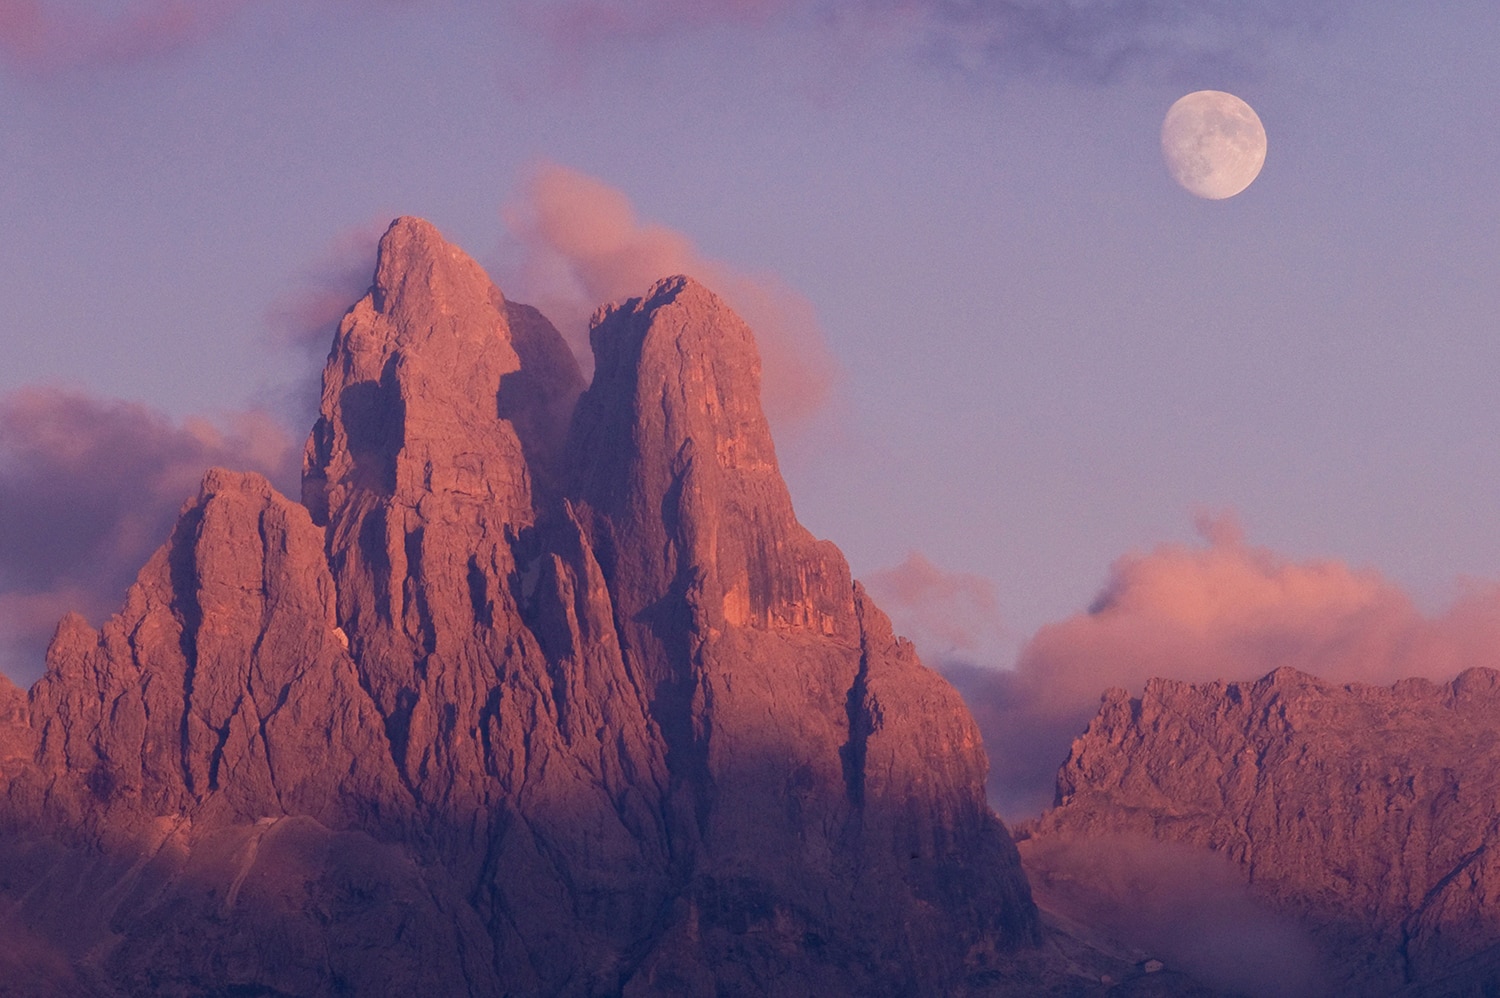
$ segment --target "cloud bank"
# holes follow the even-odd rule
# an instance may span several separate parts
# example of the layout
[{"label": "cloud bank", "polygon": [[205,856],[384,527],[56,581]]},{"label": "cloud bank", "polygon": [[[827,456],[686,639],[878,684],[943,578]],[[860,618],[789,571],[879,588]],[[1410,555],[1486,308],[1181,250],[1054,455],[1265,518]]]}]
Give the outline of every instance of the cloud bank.
[{"label": "cloud bank", "polygon": [[763,367],[762,397],[769,419],[783,427],[800,423],[818,412],[829,401],[837,369],[809,301],[773,276],[746,274],[702,255],[686,235],[663,226],[639,220],[629,199],[620,191],[584,173],[546,163],[534,171],[521,197],[505,207],[504,217],[523,254],[518,283],[526,289],[526,297],[557,324],[584,363],[591,359],[586,343],[587,320],[598,305],[643,293],[656,280],[679,273],[693,276],[725,299],[755,330]]},{"label": "cloud bank", "polygon": [[204,470],[215,465],[265,472],[282,490],[295,486],[297,450],[282,429],[265,412],[234,413],[218,423],[196,418],[179,423],[144,406],[53,388],[28,388],[0,397],[0,548],[0,670],[26,684],[40,674],[44,647],[62,613],[76,609],[97,620],[117,607],[136,572],[167,537],[181,504],[195,492]]},{"label": "cloud bank", "polygon": [[1201,523],[1202,546],[1165,545],[1117,560],[1101,593],[1091,609],[1040,629],[1024,646],[1013,670],[985,669],[940,655],[934,659],[966,697],[984,732],[992,766],[990,789],[993,802],[1010,817],[1034,813],[1052,802],[1052,779],[1071,742],[1095,713],[1101,692],[1115,685],[1137,692],[1153,675],[1190,681],[1251,680],[1287,665],[1332,681],[1388,684],[1413,675],[1443,681],[1472,666],[1500,667],[1500,585],[1471,583],[1441,615],[1425,615],[1405,592],[1372,570],[1357,570],[1333,560],[1295,562],[1246,543],[1232,519]]}]

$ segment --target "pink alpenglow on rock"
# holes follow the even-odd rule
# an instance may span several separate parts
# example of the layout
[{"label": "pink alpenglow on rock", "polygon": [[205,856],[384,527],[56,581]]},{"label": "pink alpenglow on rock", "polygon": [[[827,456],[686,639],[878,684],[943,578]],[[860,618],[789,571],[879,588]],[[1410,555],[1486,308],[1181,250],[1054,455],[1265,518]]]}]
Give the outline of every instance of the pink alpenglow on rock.
[{"label": "pink alpenglow on rock", "polygon": [[797,523],[759,402],[760,361],[750,328],[714,294],[688,277],[671,277],[599,312],[591,331],[596,375],[588,388],[558,332],[536,310],[506,300],[480,268],[426,222],[403,217],[382,236],[372,288],[341,319],[324,371],[319,416],[305,448],[302,506],[258,475],[212,470],[103,627],[65,617],[30,695],[0,681],[0,899],[26,947],[0,966],[46,993],[511,994],[953,994],[1019,974],[1041,931],[1014,845],[984,801],[985,758],[975,725],[951,686],[920,664],[850,575],[841,554]]},{"label": "pink alpenglow on rock", "polygon": [[[1497,927],[1494,802],[1500,791],[1500,744],[1493,721],[1500,706],[1500,673],[1477,667],[1444,684],[1413,678],[1387,686],[1332,683],[1286,667],[1255,681],[1198,683],[1152,679],[1138,699],[1112,689],[1057,776],[1058,807],[1036,822],[1025,845],[1032,869],[1060,871],[1079,882],[1077,864],[1066,854],[1079,844],[1123,836],[1160,847],[1188,848],[1231,868],[1264,911],[1274,912],[1317,942],[1316,972],[1289,994],[1366,994],[1457,994],[1478,992],[1497,978],[1500,931]],[[1093,904],[1114,903],[1107,890]]]}]

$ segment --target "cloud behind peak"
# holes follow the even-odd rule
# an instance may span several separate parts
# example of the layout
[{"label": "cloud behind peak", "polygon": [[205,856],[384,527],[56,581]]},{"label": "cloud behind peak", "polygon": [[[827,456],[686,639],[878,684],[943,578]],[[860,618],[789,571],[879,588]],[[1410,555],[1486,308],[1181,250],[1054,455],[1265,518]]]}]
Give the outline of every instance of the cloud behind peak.
[{"label": "cloud behind peak", "polygon": [[93,397],[74,390],[32,387],[0,397],[0,549],[0,669],[23,683],[40,673],[42,651],[61,613],[74,609],[96,618],[114,609],[128,585],[153,550],[165,541],[181,504],[194,493],[205,470],[214,465],[265,472],[283,489],[294,483],[296,450],[280,426],[260,410],[235,413],[218,420],[194,418],[178,422],[142,404]]},{"label": "cloud behind peak", "polygon": [[755,331],[763,367],[762,395],[767,414],[779,430],[798,426],[821,411],[829,401],[838,371],[810,301],[771,274],[749,274],[702,254],[688,236],[665,226],[640,219],[625,193],[583,172],[545,162],[534,169],[522,195],[505,207],[505,220],[522,253],[521,273],[516,283],[569,340],[581,360],[587,361],[586,333],[588,320],[598,305],[640,294],[661,278],[683,273],[695,277],[725,299]]}]

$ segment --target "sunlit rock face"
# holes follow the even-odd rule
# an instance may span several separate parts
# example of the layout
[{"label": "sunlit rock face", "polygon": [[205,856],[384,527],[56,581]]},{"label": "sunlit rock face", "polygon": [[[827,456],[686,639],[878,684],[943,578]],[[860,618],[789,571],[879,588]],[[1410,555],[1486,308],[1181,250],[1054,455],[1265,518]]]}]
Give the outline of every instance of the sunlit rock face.
[{"label": "sunlit rock face", "polygon": [[1084,843],[1122,839],[1199,848],[1229,860],[1257,899],[1311,931],[1320,952],[1303,994],[1481,994],[1500,986],[1500,827],[1495,817],[1500,788],[1500,674],[1473,668],[1446,685],[1413,678],[1388,687],[1332,684],[1285,667],[1256,682],[1196,684],[1153,679],[1138,700],[1112,690],[1085,734],[1077,740],[1058,778],[1058,807],[1042,818],[1023,847],[1037,869],[1068,866],[1068,851]]},{"label": "sunlit rock face", "polygon": [[840,553],[796,522],[758,400],[759,360],[750,330],[706,288],[679,276],[599,313],[591,333],[597,373],[587,390],[565,343],[537,311],[505,300],[476,264],[423,221],[399,219],[383,238],[372,288],[342,320],[324,372],[321,414],[306,447],[302,505],[278,495],[262,477],[212,471],[115,616],[96,631],[76,616],[61,623],[43,677],[27,695],[0,680],[0,893],[19,944],[0,966],[36,994],[959,994],[1003,977],[1015,951],[1037,941],[1038,922],[1013,844],[983,800],[985,761],[974,724],[952,688],[920,664],[853,580]]}]

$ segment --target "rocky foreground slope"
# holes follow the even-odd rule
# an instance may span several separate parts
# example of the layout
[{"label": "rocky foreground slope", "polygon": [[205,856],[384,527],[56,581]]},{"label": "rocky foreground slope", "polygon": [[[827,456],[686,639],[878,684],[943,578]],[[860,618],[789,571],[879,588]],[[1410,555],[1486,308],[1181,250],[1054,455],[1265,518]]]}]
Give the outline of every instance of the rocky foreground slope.
[{"label": "rocky foreground slope", "polygon": [[[1138,700],[1112,690],[1058,775],[1058,807],[1041,818],[1022,845],[1043,895],[1060,892],[1084,918],[1131,903],[1132,886],[1117,874],[1124,856],[1136,863],[1146,850],[1156,850],[1154,869],[1189,869],[1200,884],[1204,852],[1160,851],[1193,846],[1227,859],[1259,904],[1311,933],[1314,953],[1279,938],[1252,979],[1275,983],[1262,993],[1479,995],[1500,990],[1500,673],[1474,668],[1446,685],[1411,679],[1389,687],[1333,684],[1284,668],[1256,682],[1196,684],[1153,679]],[[1245,935],[1269,925],[1262,913],[1254,926],[1241,919],[1233,931]],[[1309,963],[1296,974],[1284,973],[1298,959]]]},{"label": "rocky foreground slope", "polygon": [[373,288],[343,319],[324,372],[321,415],[306,448],[303,502],[289,501],[258,476],[215,470],[101,630],[74,615],[60,624],[43,676],[27,694],[0,678],[0,992],[32,994],[961,994],[1003,976],[1013,951],[1036,943],[1039,923],[1010,836],[984,804],[985,760],[973,721],[953,690],[897,639],[831,544],[815,540],[795,519],[758,400],[758,359],[749,329],[706,288],[676,277],[595,317],[596,375],[587,390],[567,347],[538,312],[506,301],[474,262],[421,220],[399,219],[382,239]]}]

